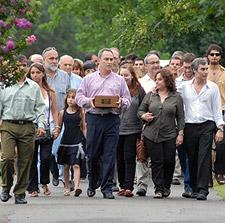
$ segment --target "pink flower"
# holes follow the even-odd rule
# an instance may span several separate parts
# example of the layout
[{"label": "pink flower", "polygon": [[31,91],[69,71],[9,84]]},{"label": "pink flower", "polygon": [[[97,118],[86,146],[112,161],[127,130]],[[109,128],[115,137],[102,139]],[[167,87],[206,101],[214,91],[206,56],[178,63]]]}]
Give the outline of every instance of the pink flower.
[{"label": "pink flower", "polygon": [[23,29],[28,29],[32,28],[32,23],[26,19],[24,18],[15,18],[14,21],[15,26],[16,26]]},{"label": "pink flower", "polygon": [[8,39],[10,40],[7,40],[6,45],[6,47],[8,50],[9,51],[15,48],[15,44],[13,40],[12,39]]},{"label": "pink flower", "polygon": [[0,20],[0,26],[1,28],[3,24],[3,20]]},{"label": "pink flower", "polygon": [[5,23],[5,29],[7,29],[7,30],[11,28],[11,27],[10,23],[6,22],[8,23]]},{"label": "pink flower", "polygon": [[32,36],[28,36],[26,39],[26,41],[28,45],[32,45],[37,39],[35,35],[30,35]]}]

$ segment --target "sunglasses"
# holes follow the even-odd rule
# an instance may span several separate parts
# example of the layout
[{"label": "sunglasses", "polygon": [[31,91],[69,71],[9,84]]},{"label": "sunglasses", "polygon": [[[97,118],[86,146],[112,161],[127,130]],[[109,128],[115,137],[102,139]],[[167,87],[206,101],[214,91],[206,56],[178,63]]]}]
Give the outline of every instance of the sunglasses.
[{"label": "sunglasses", "polygon": [[213,57],[214,56],[218,57],[219,56],[222,54],[218,53],[210,53],[209,55]]}]

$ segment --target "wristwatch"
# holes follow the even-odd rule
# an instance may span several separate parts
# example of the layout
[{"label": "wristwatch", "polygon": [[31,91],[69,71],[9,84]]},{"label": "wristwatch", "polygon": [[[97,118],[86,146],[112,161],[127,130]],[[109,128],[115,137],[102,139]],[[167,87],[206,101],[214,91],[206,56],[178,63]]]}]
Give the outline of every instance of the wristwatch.
[{"label": "wristwatch", "polygon": [[217,129],[223,132],[224,132],[224,128],[222,127],[218,127]]}]

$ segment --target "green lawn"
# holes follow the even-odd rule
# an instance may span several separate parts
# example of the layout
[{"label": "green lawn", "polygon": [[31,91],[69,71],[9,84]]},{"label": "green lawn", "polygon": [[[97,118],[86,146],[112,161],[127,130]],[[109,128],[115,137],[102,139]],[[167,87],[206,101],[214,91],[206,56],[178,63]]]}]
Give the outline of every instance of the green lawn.
[{"label": "green lawn", "polygon": [[225,185],[219,185],[214,179],[214,184],[213,188],[222,199],[225,200]]}]

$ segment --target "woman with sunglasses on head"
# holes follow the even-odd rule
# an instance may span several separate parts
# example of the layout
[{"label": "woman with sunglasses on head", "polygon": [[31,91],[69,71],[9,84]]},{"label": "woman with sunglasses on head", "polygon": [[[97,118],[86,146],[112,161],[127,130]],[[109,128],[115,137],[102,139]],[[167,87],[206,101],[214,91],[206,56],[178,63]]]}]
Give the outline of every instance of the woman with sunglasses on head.
[{"label": "woman with sunglasses on head", "polygon": [[142,128],[142,122],[138,119],[137,115],[137,111],[140,104],[145,95],[145,91],[141,86],[137,79],[136,74],[132,66],[128,66],[127,68],[120,68],[119,74],[124,77],[131,95],[131,104],[128,110],[122,112],[120,116],[121,124],[120,122],[120,127],[119,140],[117,148],[117,164],[119,185],[121,189],[118,193],[119,196],[132,197],[133,193],[132,194],[135,174],[136,162],[136,144],[138,137],[139,139],[141,134]]},{"label": "woman with sunglasses on head", "polygon": [[48,123],[49,121],[52,138],[42,142],[38,140],[35,141],[35,151],[30,173],[30,182],[28,188],[28,190],[33,198],[38,196],[38,172],[37,168],[38,154],[38,149],[40,146],[40,182],[42,185],[44,195],[49,196],[51,193],[47,185],[50,183],[49,173],[50,165],[51,152],[52,148],[53,140],[58,137],[60,130],[58,118],[58,114],[56,106],[56,99],[55,92],[51,89],[47,83],[46,77],[45,70],[42,64],[38,63],[33,63],[30,67],[27,76],[29,78],[36,82],[39,86],[41,90],[42,95],[46,105],[45,111],[46,123]]}]

